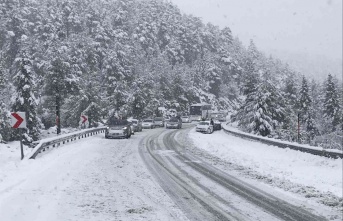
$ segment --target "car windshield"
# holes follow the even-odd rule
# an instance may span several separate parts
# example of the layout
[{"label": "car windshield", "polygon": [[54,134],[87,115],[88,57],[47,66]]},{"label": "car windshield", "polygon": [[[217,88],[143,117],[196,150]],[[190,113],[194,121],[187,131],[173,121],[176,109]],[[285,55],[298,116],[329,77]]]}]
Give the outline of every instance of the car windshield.
[{"label": "car windshield", "polygon": [[160,117],[157,117],[156,119],[155,117],[155,121],[162,121],[164,119]]},{"label": "car windshield", "polygon": [[132,123],[137,124],[139,122],[136,120],[132,120]]},{"label": "car windshield", "polygon": [[182,116],[182,118],[188,118],[188,116]]},{"label": "car windshield", "polygon": [[200,122],[199,125],[209,125],[209,123],[207,122]]},{"label": "car windshield", "polygon": [[168,121],[173,122],[178,122],[178,119],[176,118],[172,118]]},{"label": "car windshield", "polygon": [[147,120],[143,120],[143,122],[154,122],[150,119],[145,119]]}]

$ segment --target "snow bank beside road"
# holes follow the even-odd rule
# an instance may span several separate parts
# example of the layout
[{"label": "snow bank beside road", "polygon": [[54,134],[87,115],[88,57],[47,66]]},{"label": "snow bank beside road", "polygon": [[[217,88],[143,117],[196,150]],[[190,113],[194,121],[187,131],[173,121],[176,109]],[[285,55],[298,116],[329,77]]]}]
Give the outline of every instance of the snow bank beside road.
[{"label": "snow bank beside road", "polygon": [[[252,173],[256,172],[257,174],[273,179],[281,180],[281,183],[291,183],[305,187],[313,187],[314,191],[329,192],[338,198],[342,196],[342,159],[332,159],[292,150],[278,148],[257,142],[243,139],[226,133],[222,131],[216,132],[210,135],[197,133],[193,128],[189,135],[196,147],[205,150],[214,155],[224,160],[247,169]],[[285,187],[285,189],[294,187]]]},{"label": "snow bank beside road", "polygon": [[[340,155],[340,157],[343,153],[343,151],[342,150],[332,149],[324,149],[323,147],[313,146],[306,144],[300,144],[293,142],[285,141],[273,138],[264,137],[259,135],[252,134],[244,132],[234,127],[232,127],[228,125],[222,125],[224,129],[228,130],[227,131],[235,133],[244,136],[242,137],[246,137],[262,141],[266,141],[267,144],[272,142],[276,142],[277,144],[286,145],[290,146],[291,149],[297,149],[295,150],[302,149],[307,150],[324,151],[328,153],[333,153],[337,154],[336,156]],[[333,155],[332,156],[333,158],[337,158]],[[304,151],[302,152],[306,152],[308,151]]]}]

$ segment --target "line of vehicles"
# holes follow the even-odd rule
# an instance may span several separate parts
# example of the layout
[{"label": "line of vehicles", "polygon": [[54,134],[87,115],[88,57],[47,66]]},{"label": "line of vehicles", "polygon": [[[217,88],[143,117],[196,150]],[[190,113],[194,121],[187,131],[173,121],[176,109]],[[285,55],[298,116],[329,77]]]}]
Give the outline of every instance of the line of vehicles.
[{"label": "line of vehicles", "polygon": [[[182,119],[179,117],[175,117],[165,118],[161,117],[149,118],[143,120],[135,119],[119,119],[115,117],[111,117],[107,122],[107,128],[105,134],[105,138],[130,138],[136,132],[140,132],[144,129],[153,129],[157,127],[165,127],[168,129],[174,128],[175,129],[182,129]],[[185,122],[192,122],[187,118]]]},{"label": "line of vehicles", "polygon": [[157,127],[164,127],[168,129],[182,129],[182,123],[190,123],[193,121],[199,121],[196,127],[196,131],[199,132],[211,134],[213,131],[221,129],[221,122],[225,122],[226,113],[222,112],[214,112],[211,105],[202,103],[203,104],[195,104],[190,106],[190,110],[188,115],[181,116],[173,109],[169,110],[169,114],[165,117],[161,117],[147,118],[142,120],[136,119],[118,119],[117,117],[113,116],[108,119],[107,124],[108,126],[105,133],[105,138],[130,138],[135,132],[139,132],[145,129],[153,129]]}]

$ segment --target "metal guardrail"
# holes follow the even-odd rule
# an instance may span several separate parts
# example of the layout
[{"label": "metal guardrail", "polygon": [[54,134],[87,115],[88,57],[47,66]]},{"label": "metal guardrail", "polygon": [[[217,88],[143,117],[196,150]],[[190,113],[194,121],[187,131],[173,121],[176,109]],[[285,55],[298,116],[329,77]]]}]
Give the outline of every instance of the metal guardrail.
[{"label": "metal guardrail", "polygon": [[40,141],[39,144],[35,147],[34,148],[33,152],[27,157],[30,159],[35,159],[37,156],[39,154],[46,151],[50,148],[52,148],[71,142],[75,140],[88,137],[97,134],[105,132],[106,128],[96,128],[94,129],[93,129],[72,134],[68,136],[65,136],[60,138],[56,137],[57,138],[52,140],[46,141]]},{"label": "metal guardrail", "polygon": [[229,133],[239,137],[247,138],[249,139],[258,141],[269,145],[273,145],[282,148],[287,148],[316,155],[332,158],[338,159],[339,158],[343,158],[343,153],[339,153],[327,151],[323,149],[324,150],[318,150],[304,147],[294,144],[289,144],[272,140],[269,140],[262,137],[261,138],[247,134],[242,133],[230,130],[224,127],[222,129],[227,133]]}]

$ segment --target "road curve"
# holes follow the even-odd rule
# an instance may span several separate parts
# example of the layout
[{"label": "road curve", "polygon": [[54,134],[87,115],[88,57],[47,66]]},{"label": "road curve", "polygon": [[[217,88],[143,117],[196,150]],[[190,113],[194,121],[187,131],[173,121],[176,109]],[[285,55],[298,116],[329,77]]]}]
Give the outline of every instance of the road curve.
[{"label": "road curve", "polygon": [[177,133],[187,133],[192,127],[187,125],[184,129],[178,130],[171,130],[159,129],[154,133],[141,141],[139,150],[141,156],[149,169],[158,181],[161,186],[179,206],[190,220],[287,220],[308,221],[325,220],[325,217],[320,217],[269,194],[205,162],[197,156],[192,155],[177,137]]}]

